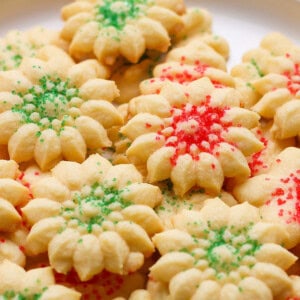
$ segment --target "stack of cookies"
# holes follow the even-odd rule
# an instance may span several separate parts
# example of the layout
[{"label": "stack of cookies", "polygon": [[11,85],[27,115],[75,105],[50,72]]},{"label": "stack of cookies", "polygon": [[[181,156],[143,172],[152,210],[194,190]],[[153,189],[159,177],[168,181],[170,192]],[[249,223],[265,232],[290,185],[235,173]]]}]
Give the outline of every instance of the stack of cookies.
[{"label": "stack of cookies", "polygon": [[58,32],[39,27],[24,31],[11,31],[0,40],[0,300],[77,300],[125,300],[295,300],[300,299],[300,204],[300,48],[281,33],[270,33],[244,55],[241,62],[228,71],[229,46],[224,38],[212,32],[212,16],[204,8],[188,8],[182,0],[76,0],[61,8],[63,26]]}]

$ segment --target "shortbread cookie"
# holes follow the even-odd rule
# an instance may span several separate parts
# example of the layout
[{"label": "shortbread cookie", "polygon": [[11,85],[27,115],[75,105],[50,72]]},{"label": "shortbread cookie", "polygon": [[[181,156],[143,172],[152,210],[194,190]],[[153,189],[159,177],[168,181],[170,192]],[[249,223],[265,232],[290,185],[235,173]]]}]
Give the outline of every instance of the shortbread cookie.
[{"label": "shortbread cookie", "polygon": [[35,27],[27,31],[22,31],[16,30],[8,32],[8,33],[4,38],[0,39],[0,71],[10,70],[15,69],[19,67],[24,57],[35,57],[38,50],[39,49],[46,45],[52,45],[57,46],[63,49],[67,49],[67,44],[64,40],[59,37],[59,32],[48,29],[41,27]]},{"label": "shortbread cookie", "polygon": [[218,299],[222,300],[241,299],[284,299],[292,294],[292,280],[284,271],[296,261],[297,257],[281,246],[287,238],[287,234],[282,225],[261,221],[258,208],[246,203],[229,207],[219,199],[209,199],[200,211],[184,211],[173,217],[174,229],[157,234],[152,238],[162,257],[150,268],[150,280],[148,286],[148,290],[153,299]]},{"label": "shortbread cookie", "polygon": [[295,146],[295,140],[292,138],[283,140],[279,140],[275,138],[270,131],[271,125],[272,127],[272,122],[261,122],[257,128],[253,129],[254,133],[260,141],[264,144],[264,148],[260,151],[251,155],[248,159],[248,163],[251,170],[251,176],[255,176],[264,173],[268,172],[270,166],[274,160],[276,156],[286,148],[289,147]]},{"label": "shortbread cookie", "polygon": [[25,205],[30,198],[28,188],[27,188],[16,180],[19,171],[17,163],[13,161],[0,160],[0,232],[14,232],[22,222],[22,218],[18,211],[21,206]]},{"label": "shortbread cookie", "polygon": [[[144,267],[136,272],[131,273],[127,275],[122,275],[114,274],[104,270],[99,274],[95,275],[92,279],[84,282],[81,281],[76,271],[72,270],[66,275],[58,273],[54,270],[54,274],[56,283],[76,290],[81,293],[83,300],[109,300],[122,298],[127,299],[131,293],[137,289],[141,289],[145,288],[146,284],[148,269],[149,265],[153,265],[153,260],[150,258],[145,261]],[[43,254],[35,257],[28,257],[26,265],[26,270],[44,267],[48,267],[50,264],[47,255]]]},{"label": "shortbread cookie", "polygon": [[135,1],[125,0],[114,1],[110,0],[82,0],[76,1],[62,8],[62,17],[66,21],[61,33],[62,37],[70,42],[70,54],[76,59],[81,60],[90,57],[97,57],[98,60],[108,65],[114,64],[117,58],[121,56],[125,58],[132,63],[136,63],[141,57],[147,49],[155,50],[161,52],[166,52],[171,44],[170,40],[170,36],[180,30],[183,26],[183,22],[180,16],[186,10],[182,0],[158,0],[154,1],[146,0]]},{"label": "shortbread cookie", "polygon": [[24,247],[26,239],[28,232],[27,228],[24,226],[20,225],[15,231],[11,232],[1,233],[0,236],[0,262],[5,261],[3,260],[8,260],[23,267],[25,266],[26,261],[26,257],[24,253],[25,247]]},{"label": "shortbread cookie", "polygon": [[[251,108],[263,117],[267,119],[274,119],[274,124],[271,130],[276,138],[283,139],[299,135],[300,127],[298,113],[300,106],[300,72],[300,47],[295,45],[286,37],[278,33],[271,33],[264,37],[259,48],[247,52],[243,57],[243,64],[236,66],[232,71],[233,76],[248,77],[248,82],[259,95],[258,102]],[[254,73],[252,76],[246,75],[250,72]]]},{"label": "shortbread cookie", "polygon": [[300,219],[299,201],[300,197],[299,195],[300,169],[299,161],[300,157],[300,149],[292,147],[289,147],[280,153],[273,162],[269,170],[266,174],[257,175],[236,186],[233,191],[233,194],[239,202],[248,202],[256,206],[260,207],[263,220],[277,222],[285,226],[289,234],[288,243],[284,246],[291,248],[297,245],[300,241],[300,233],[299,229]]},{"label": "shortbread cookie", "polygon": [[183,195],[194,186],[202,187],[208,192],[216,194],[220,192],[225,177],[243,177],[247,178],[250,174],[250,169],[247,162],[246,157],[263,149],[263,144],[248,130],[257,126],[259,117],[256,113],[241,108],[233,105],[238,105],[238,100],[230,97],[232,90],[212,88],[211,94],[206,93],[206,83],[212,84],[206,77],[192,83],[195,88],[190,90],[192,103],[184,103],[180,106],[173,108],[163,95],[144,95],[132,99],[129,104],[129,111],[134,117],[128,121],[119,131],[133,141],[126,153],[130,161],[137,165],[147,165],[148,177],[148,182],[156,182],[170,178],[174,186],[175,194]]},{"label": "shortbread cookie", "polygon": [[111,141],[108,139],[106,129],[123,123],[122,117],[111,102],[120,94],[113,81],[101,79],[102,69],[96,60],[88,60],[76,65],[65,52],[52,46],[46,46],[38,51],[36,58],[24,58],[18,70],[0,72],[0,129],[2,133],[0,139],[0,144],[7,145],[10,158],[18,162],[23,162],[35,160],[42,170],[49,169],[62,159],[81,162],[85,159],[88,149],[100,149],[111,145]]},{"label": "shortbread cookie", "polygon": [[77,300],[81,299],[81,295],[74,290],[55,283],[55,279],[51,267],[34,269],[26,272],[23,268],[7,260],[0,263],[0,298],[5,300],[22,299],[38,299],[43,300],[60,299]]},{"label": "shortbread cookie", "polygon": [[[228,43],[221,37],[211,34],[207,34],[199,37],[198,36],[181,43],[176,47],[175,47],[168,53],[164,62],[157,65],[153,70],[153,78],[142,81],[140,85],[141,94],[158,94],[167,85],[171,83],[176,83],[181,85],[185,85],[203,77],[207,77],[211,80],[215,87],[221,87],[223,86],[234,87],[235,83],[234,78],[225,72],[226,68],[226,59],[228,55]],[[186,95],[190,94],[186,91],[185,90]]]},{"label": "shortbread cookie", "polygon": [[26,241],[26,254],[35,255],[48,251],[51,266],[60,273],[67,274],[73,267],[82,281],[88,280],[105,269],[110,272],[123,275],[133,272],[141,268],[144,262],[144,257],[149,257],[155,250],[150,238],[154,234],[162,230],[162,223],[152,208],[158,205],[161,200],[161,193],[159,188],[142,182],[142,177],[133,165],[122,165],[112,166],[109,161],[96,154],[91,156],[81,164],[73,162],[61,161],[52,171],[52,177],[47,177],[39,181],[32,188],[40,198],[34,199],[22,209],[24,217],[32,227]]},{"label": "shortbread cookie", "polygon": [[22,224],[23,220],[19,209],[26,204],[30,198],[30,190],[18,180],[20,171],[17,163],[11,160],[0,160],[0,262],[6,259],[24,267],[26,259],[24,253],[24,244],[27,233],[26,229]]}]

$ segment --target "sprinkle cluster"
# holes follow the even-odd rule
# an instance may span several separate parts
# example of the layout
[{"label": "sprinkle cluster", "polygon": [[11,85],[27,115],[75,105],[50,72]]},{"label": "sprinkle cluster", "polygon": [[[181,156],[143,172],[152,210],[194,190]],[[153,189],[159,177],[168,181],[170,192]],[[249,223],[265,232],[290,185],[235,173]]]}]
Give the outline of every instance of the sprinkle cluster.
[{"label": "sprinkle cluster", "polygon": [[173,82],[177,82],[181,84],[188,83],[196,80],[203,77],[206,70],[209,66],[206,64],[198,60],[195,61],[191,70],[187,67],[189,66],[185,64],[186,57],[182,55],[180,63],[181,68],[182,67],[187,66],[179,71],[181,72],[174,72],[173,68],[172,66],[168,66],[162,69],[161,74],[158,79],[165,80],[169,80]]},{"label": "sprinkle cluster", "polygon": [[[290,173],[288,177],[282,178],[280,180],[281,183],[284,184],[284,188],[282,187],[277,187],[272,191],[271,195],[272,199],[267,201],[265,205],[276,204],[279,208],[278,213],[280,217],[284,217],[287,223],[296,223],[300,224],[300,170],[295,171],[297,172]],[[289,202],[293,202],[293,208],[288,210],[285,206]]]},{"label": "sprinkle cluster", "polygon": [[253,223],[246,227],[237,229],[232,226],[230,227],[226,226],[216,229],[211,228],[211,225],[208,221],[208,229],[204,231],[203,236],[201,239],[194,237],[195,243],[201,245],[201,251],[197,248],[191,251],[187,251],[186,249],[182,249],[182,251],[190,253],[196,260],[195,264],[201,266],[210,268],[214,270],[214,276],[218,279],[223,279],[226,277],[233,277],[235,271],[237,271],[239,267],[244,266],[249,268],[253,267],[256,261],[254,255],[260,249],[261,245],[258,241],[250,237],[249,232],[253,226]]},{"label": "sprinkle cluster", "polygon": [[102,4],[96,6],[96,19],[102,27],[113,27],[118,30],[122,30],[125,26],[131,19],[135,19],[144,13],[144,6],[147,5],[148,0],[122,0],[116,1],[108,0],[104,0]]},{"label": "sprinkle cluster", "polygon": [[261,130],[257,129],[259,130],[256,130],[256,134],[259,138],[260,141],[264,144],[264,148],[258,152],[252,154],[248,162],[249,167],[251,171],[251,176],[255,176],[261,169],[265,169],[268,167],[267,166],[263,159],[264,154],[268,146],[268,142],[267,138],[264,137]]},{"label": "sprinkle cluster", "polygon": [[38,300],[42,297],[43,293],[47,290],[47,288],[43,288],[41,292],[42,293],[37,293],[31,294],[26,290],[22,293],[16,292],[12,290],[11,291],[7,291],[2,295],[0,295],[1,299],[6,300]]},{"label": "sprinkle cluster", "polygon": [[160,139],[160,135],[163,135],[166,139],[165,147],[175,147],[175,153],[171,159],[172,165],[176,165],[177,160],[179,156],[187,153],[191,155],[194,160],[199,160],[199,152],[205,152],[212,153],[217,145],[224,141],[221,133],[225,131],[231,126],[231,123],[222,120],[226,112],[230,108],[224,107],[214,107],[210,105],[210,96],[204,103],[198,106],[186,104],[180,109],[173,108],[171,111],[171,121],[170,125],[161,131],[158,132],[158,139]]},{"label": "sprinkle cluster", "polygon": [[[12,50],[12,46],[10,45],[8,45],[3,49],[0,50],[6,54],[7,52],[11,62],[13,62],[13,67],[16,68],[20,65],[23,58],[20,54],[16,53]],[[5,59],[0,59],[0,71],[6,71],[6,70],[10,69]]]},{"label": "sprinkle cluster", "polygon": [[23,100],[21,104],[15,104],[11,110],[16,113],[20,114],[24,123],[33,123],[38,125],[43,130],[48,128],[52,128],[58,132],[65,126],[69,118],[70,109],[77,104],[78,89],[74,87],[69,87],[69,83],[58,78],[53,79],[48,76],[44,76],[39,80],[39,84],[32,87],[24,93],[20,93],[18,94]]},{"label": "sprinkle cluster", "polygon": [[122,199],[122,193],[128,189],[126,187],[120,190],[110,187],[106,187],[98,183],[96,183],[91,186],[84,186],[81,192],[76,192],[72,200],[72,204],[68,207],[63,207],[61,213],[64,218],[69,222],[75,221],[76,225],[83,227],[90,234],[93,230],[94,226],[100,226],[107,218],[112,212],[119,211],[125,208],[131,204],[131,203]]},{"label": "sprinkle cluster", "polygon": [[[294,69],[291,73],[291,71],[284,72],[284,74],[283,75],[287,77],[288,81],[287,83],[287,87],[292,95],[296,95],[300,90],[300,64],[296,63],[295,65],[294,63]],[[288,55],[287,55],[288,57],[290,56]]]}]

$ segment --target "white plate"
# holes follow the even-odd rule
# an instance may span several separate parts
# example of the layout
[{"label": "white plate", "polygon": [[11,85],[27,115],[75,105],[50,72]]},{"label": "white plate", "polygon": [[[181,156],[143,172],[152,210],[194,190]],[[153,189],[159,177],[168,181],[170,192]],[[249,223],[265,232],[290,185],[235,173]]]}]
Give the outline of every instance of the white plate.
[{"label": "white plate", "polygon": [[[190,0],[186,0],[189,6],[202,7],[208,9],[213,15],[214,32],[225,37],[230,44],[231,50],[230,67],[239,62],[242,54],[249,49],[257,47],[262,37],[269,32],[274,31],[279,31],[288,36],[298,44],[300,44],[300,0]],[[62,24],[60,18],[60,9],[64,4],[72,2],[71,0],[0,0],[1,4],[0,9],[0,36],[3,36],[9,29],[26,29],[36,25],[41,25],[50,28],[59,29]]]}]

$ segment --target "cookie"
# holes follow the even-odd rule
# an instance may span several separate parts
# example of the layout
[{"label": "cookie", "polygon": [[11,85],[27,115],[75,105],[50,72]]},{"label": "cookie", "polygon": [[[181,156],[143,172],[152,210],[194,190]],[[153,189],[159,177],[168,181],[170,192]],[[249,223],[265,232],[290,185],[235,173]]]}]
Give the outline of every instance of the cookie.
[{"label": "cookie", "polygon": [[[157,234],[152,238],[162,257],[150,268],[150,280],[148,284],[148,291],[153,299],[165,299],[169,296],[175,299],[181,298],[188,299],[213,299],[257,299],[270,299],[277,298],[284,299],[292,294],[292,281],[285,271],[290,266],[298,259],[280,244],[287,239],[287,233],[280,224],[264,222],[260,218],[258,209],[247,203],[237,205],[229,207],[219,199],[209,199],[200,211],[183,211],[173,218],[174,229]],[[272,236],[266,232],[273,232]]]},{"label": "cookie", "polygon": [[86,158],[88,149],[100,149],[111,145],[111,141],[108,139],[106,129],[123,123],[122,117],[111,102],[118,96],[119,92],[114,82],[101,78],[101,67],[96,60],[88,60],[76,65],[71,58],[63,51],[53,46],[46,46],[38,51],[36,58],[24,58],[18,70],[0,72],[0,128],[2,132],[0,144],[7,145],[10,158],[18,162],[26,162],[34,159],[42,170],[47,170],[51,168],[58,162],[63,159],[81,162]]},{"label": "cookie", "polygon": [[[26,253],[31,256],[37,255],[48,251],[50,264],[57,272],[66,274],[74,267],[81,281],[86,281],[105,270],[114,273],[123,275],[133,272],[142,267],[145,257],[149,257],[155,251],[150,236],[162,230],[162,223],[152,208],[159,204],[161,200],[161,194],[159,188],[142,182],[142,177],[133,165],[122,165],[112,166],[109,161],[98,155],[93,155],[81,164],[63,161],[59,163],[52,171],[52,175],[39,181],[32,187],[34,195],[38,195],[42,198],[35,198],[21,210],[25,219],[32,227],[27,238],[25,248]],[[52,194],[61,196],[60,201],[51,198]]]},{"label": "cookie", "polygon": [[170,36],[180,30],[183,26],[183,22],[180,16],[185,10],[185,6],[182,0],[170,1],[151,1],[147,0],[135,1],[123,0],[117,1],[105,0],[99,1],[77,1],[63,7],[62,10],[62,17],[66,21],[61,33],[63,38],[70,42],[70,46],[69,51],[72,56],[79,60],[85,59],[91,57],[97,57],[98,60],[108,65],[113,65],[118,57],[122,56],[132,63],[137,63],[147,49],[154,50],[161,52],[166,52],[171,44],[171,40]]}]

